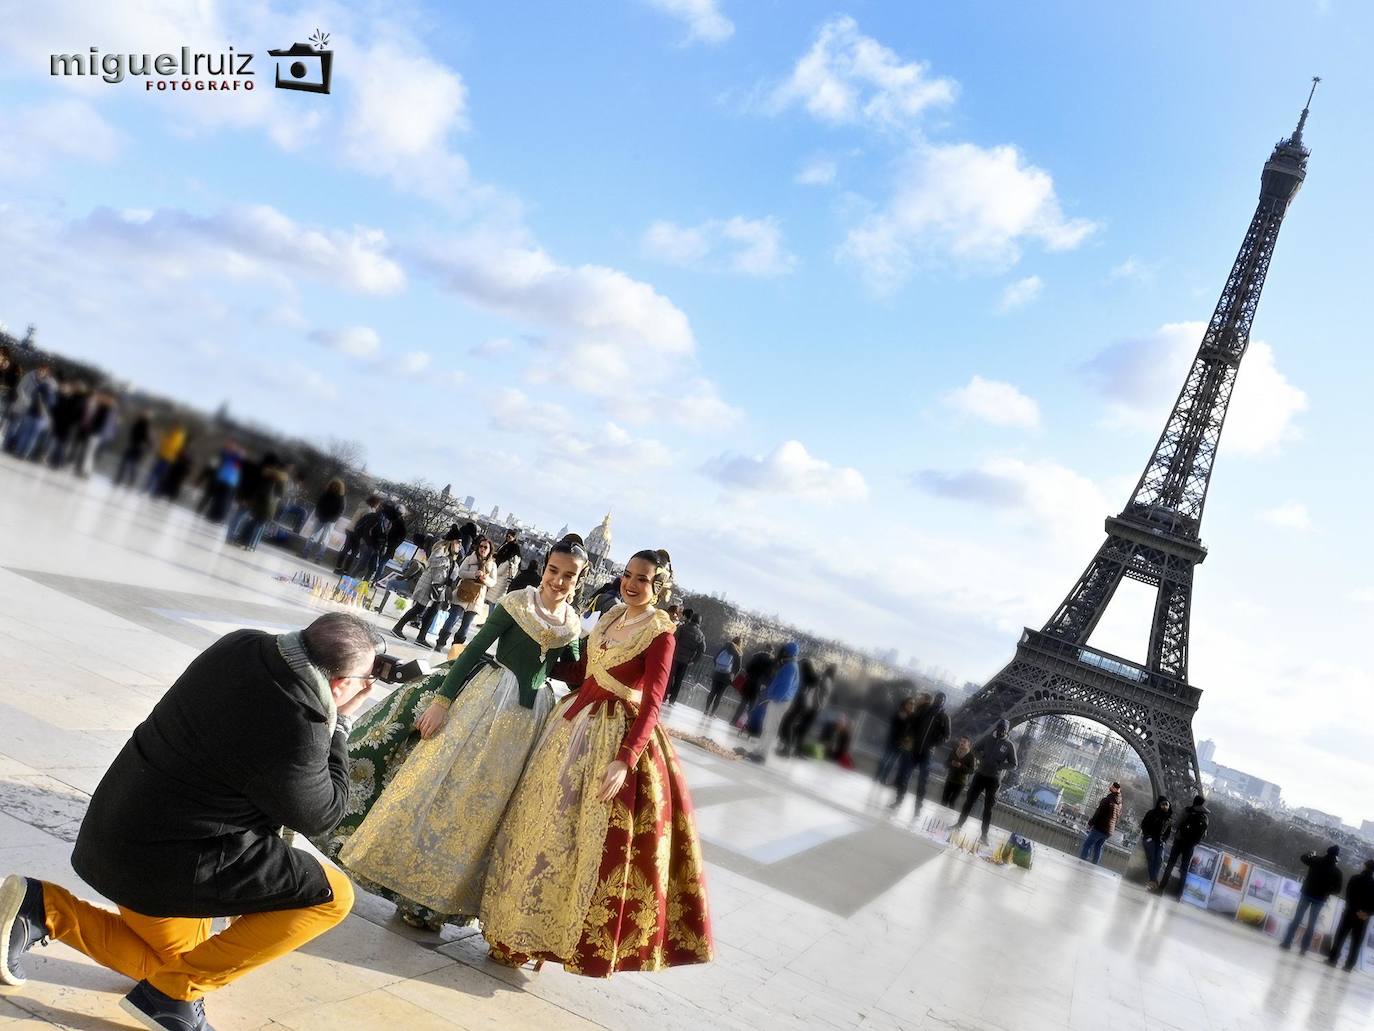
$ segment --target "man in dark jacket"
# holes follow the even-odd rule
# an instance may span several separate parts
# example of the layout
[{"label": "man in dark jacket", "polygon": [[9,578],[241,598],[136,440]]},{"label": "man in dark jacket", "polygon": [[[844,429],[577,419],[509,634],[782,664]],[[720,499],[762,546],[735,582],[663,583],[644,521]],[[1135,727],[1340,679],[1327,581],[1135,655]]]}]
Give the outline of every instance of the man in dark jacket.
[{"label": "man in dark jacket", "polygon": [[744,667],[744,681],[740,701],[731,720],[732,725],[739,726],[752,710],[764,685],[771,679],[778,661],[777,657],[767,647],[753,654]]},{"label": "man in dark jacket", "polygon": [[1374,910],[1374,859],[1366,859],[1362,872],[1351,877],[1346,890],[1346,906],[1336,931],[1327,961],[1330,966],[1336,966],[1346,938],[1350,936],[1350,945],[1344,969],[1348,973],[1357,965],[1366,934],[1370,915]]},{"label": "man in dark jacket", "polygon": [[387,565],[402,542],[406,539],[407,529],[405,521],[406,509],[400,504],[387,503],[383,505],[381,510],[387,521],[385,532],[377,548],[377,555],[369,579],[375,583],[383,574]]},{"label": "man in dark jacket", "polygon": [[1340,892],[1344,880],[1337,864],[1340,851],[1339,845],[1331,845],[1325,855],[1320,857],[1315,853],[1306,853],[1300,857],[1301,862],[1309,868],[1300,890],[1300,897],[1295,915],[1286,932],[1280,947],[1286,950],[1290,949],[1297,930],[1302,925],[1305,916],[1310,915],[1300,946],[1300,954],[1305,954],[1309,950],[1321,911],[1329,897]]},{"label": "man in dark jacket", "polygon": [[896,795],[890,807],[895,810],[899,808],[905,796],[913,770],[917,773],[916,801],[913,819],[919,816],[925,798],[933,750],[948,740],[950,733],[950,719],[944,707],[946,696],[944,692],[937,692],[926,706],[918,711],[911,726],[909,744],[899,755],[896,782]]},{"label": "man in dark jacket", "polygon": [[1121,786],[1118,782],[1112,782],[1107,793],[1102,799],[1089,823],[1088,832],[1080,850],[1079,858],[1100,866],[1102,848],[1115,831],[1122,805]]},{"label": "man in dark jacket", "polygon": [[[341,612],[321,616],[304,631],[277,636],[247,629],[230,633],[199,656],[163,696],[114,761],[92,796],[72,857],[73,868],[87,883],[120,907],[117,914],[81,901],[59,885],[11,874],[0,886],[0,981],[13,986],[24,983],[23,955],[48,937],[63,942],[138,983],[120,1005],[147,1027],[190,1031],[206,1029],[202,996],[295,949],[340,923],[350,910],[354,896],[348,878],[283,840],[283,828],[309,836],[325,834],[338,823],[348,802],[347,737],[351,718],[371,686],[376,638],[365,622]],[[210,935],[212,917],[238,917],[219,935]]]},{"label": "man in dark jacket", "polygon": [[991,734],[983,738],[974,748],[977,770],[954,829],[962,828],[971,812],[979,796],[983,796],[982,830],[980,840],[981,844],[989,844],[991,817],[1003,775],[1019,764],[1015,746],[1009,739],[1010,723],[1005,719],[1000,719]]},{"label": "man in dark jacket", "polygon": [[1157,800],[1156,806],[1143,817],[1140,824],[1142,845],[1146,857],[1148,876],[1147,888],[1152,890],[1157,887],[1164,856],[1163,849],[1172,831],[1172,820],[1171,803],[1166,796],[1160,795]]},{"label": "man in dark jacket", "polygon": [[1179,883],[1175,898],[1181,897],[1194,850],[1203,839],[1207,831],[1210,814],[1205,805],[1205,798],[1200,794],[1195,796],[1191,805],[1186,808],[1175,836],[1164,871],[1154,893],[1161,894],[1165,892],[1176,864],[1179,869]]},{"label": "man in dark jacket", "polygon": [[676,703],[685,675],[704,655],[706,647],[706,640],[700,626],[700,614],[689,609],[685,621],[675,633],[676,642],[670,681],[666,699],[669,704]]},{"label": "man in dark jacket", "polygon": [[885,787],[897,769],[897,765],[904,750],[904,742],[910,740],[912,725],[918,710],[917,698],[908,696],[903,699],[890,719],[885,749],[875,771],[875,781]]}]

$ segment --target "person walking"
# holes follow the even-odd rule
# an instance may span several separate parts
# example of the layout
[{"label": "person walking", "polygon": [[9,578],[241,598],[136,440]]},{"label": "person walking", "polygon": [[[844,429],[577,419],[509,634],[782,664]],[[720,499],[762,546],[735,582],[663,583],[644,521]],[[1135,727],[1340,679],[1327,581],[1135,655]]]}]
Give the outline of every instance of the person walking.
[{"label": "person walking", "polygon": [[831,663],[822,671],[816,671],[809,659],[802,662],[802,687],[793,703],[789,724],[784,730],[783,738],[786,755],[793,756],[799,754],[816,719],[828,704],[833,688],[836,667]]},{"label": "person walking", "polygon": [[989,834],[992,813],[1004,774],[1019,765],[1015,746],[1009,739],[1010,723],[1005,719],[1000,719],[992,733],[982,739],[974,749],[978,767],[954,830],[962,828],[981,794],[983,801],[980,843],[990,845]]},{"label": "person walking", "polygon": [[796,642],[789,642],[782,647],[779,657],[780,661],[771,679],[761,704],[765,707],[759,741],[756,750],[748,755],[749,760],[765,764],[776,745],[782,722],[790,703],[800,687],[800,672],[797,660],[799,648]]},{"label": "person walking", "polygon": [[1087,833],[1080,849],[1079,858],[1090,862],[1095,865],[1100,865],[1102,848],[1115,832],[1122,805],[1121,785],[1114,781],[1110,786],[1107,794],[1101,799],[1093,816],[1089,821]]},{"label": "person walking", "polygon": [[12,409],[15,413],[6,442],[6,448],[19,459],[28,459],[36,454],[41,455],[58,400],[58,385],[49,365],[43,364],[28,371],[20,379],[15,391],[15,401]]},{"label": "person walking", "polygon": [[328,482],[315,503],[313,517],[316,523],[315,531],[306,543],[302,557],[307,561],[311,561],[312,556],[323,557],[328,545],[328,536],[343,513],[346,503],[346,489],[343,479],[335,477]]},{"label": "person walking", "polygon": [[357,556],[346,573],[350,576],[362,580],[370,577],[375,567],[378,553],[385,545],[390,525],[386,512],[389,506],[379,499],[378,505],[370,509],[358,522],[355,528],[357,532]]},{"label": "person walking", "polygon": [[746,728],[748,715],[752,711],[765,684],[771,679],[777,664],[776,656],[767,647],[754,653],[745,665],[740,700],[730,722],[733,727]]},{"label": "person walking", "polygon": [[485,612],[484,598],[486,589],[496,576],[491,541],[486,536],[478,536],[472,552],[463,559],[457,570],[456,583],[450,592],[448,614],[433,649],[441,652],[448,647],[449,639],[457,623],[457,632],[454,636],[455,643],[465,643],[480,609]]},{"label": "person walking", "polygon": [[337,575],[342,575],[351,571],[352,567],[360,560],[363,544],[359,528],[365,518],[381,507],[381,498],[374,494],[368,496],[354,513],[348,529],[345,533],[345,542],[333,572]]},{"label": "person walking", "polygon": [[495,565],[495,574],[493,582],[487,589],[485,601],[490,611],[511,589],[511,585],[521,568],[522,554],[520,546],[513,531],[509,531],[506,540],[496,552],[493,558]]},{"label": "person walking", "polygon": [[896,783],[896,795],[890,807],[895,810],[899,808],[905,796],[913,770],[917,773],[917,789],[913,820],[919,815],[926,795],[932,752],[947,740],[950,734],[950,720],[944,708],[946,697],[945,692],[936,692],[925,707],[919,709],[913,720],[909,738],[910,744],[900,753]]},{"label": "person walking", "polygon": [[1207,833],[1210,813],[1206,807],[1204,797],[1199,794],[1194,796],[1193,802],[1185,810],[1175,834],[1175,839],[1158,886],[1154,889],[1156,894],[1164,895],[1176,863],[1179,867],[1179,883],[1175,898],[1181,897],[1194,850]]},{"label": "person walking", "polygon": [[1279,947],[1289,950],[1298,929],[1310,914],[1300,945],[1300,953],[1305,955],[1310,947],[1321,912],[1330,897],[1340,892],[1344,880],[1338,865],[1340,846],[1332,844],[1322,857],[1313,852],[1302,855],[1299,860],[1309,868],[1300,889],[1300,896],[1296,912]]},{"label": "person walking", "polygon": [[684,679],[687,673],[704,654],[706,649],[705,638],[700,626],[700,614],[689,609],[685,619],[676,632],[676,646],[674,654],[674,662],[666,702],[670,705],[675,705]]},{"label": "person walking", "polygon": [[403,505],[393,502],[384,502],[381,511],[386,519],[385,533],[377,547],[377,551],[373,566],[365,577],[375,584],[383,579],[387,566],[401,544],[407,539],[407,529],[405,518],[408,513]]},{"label": "person walking", "polygon": [[145,485],[145,491],[151,495],[157,496],[162,488],[164,479],[170,471],[173,465],[181,456],[187,440],[187,431],[179,424],[174,424],[164,430],[159,441],[154,462]]},{"label": "person walking", "polygon": [[133,485],[137,482],[139,469],[146,454],[151,437],[151,425],[150,414],[147,410],[140,412],[132,424],[118,466],[114,482],[116,486]]},{"label": "person walking", "polygon": [[1362,947],[1365,941],[1370,915],[1374,910],[1374,859],[1366,859],[1362,872],[1351,876],[1346,889],[1346,906],[1333,938],[1327,961],[1331,967],[1337,965],[1344,943],[1349,937],[1350,943],[1344,970],[1349,973],[1357,965]]},{"label": "person walking", "polygon": [[[307,835],[325,834],[339,822],[351,802],[346,743],[351,721],[372,685],[377,640],[366,623],[351,615],[330,612],[299,632],[277,635],[246,629],[227,634],[193,661],[134,732],[93,793],[72,854],[73,870],[92,888],[119,907],[116,912],[87,903],[56,883],[11,874],[0,887],[0,982],[17,987],[25,982],[25,953],[50,939],[64,943],[137,983],[119,1005],[145,1027],[170,1031],[207,1031],[204,996],[295,950],[343,921],[355,898],[347,877],[282,839],[283,827]],[[226,930],[212,934],[213,919],[235,917]]]},{"label": "person walking", "polygon": [[713,660],[712,684],[702,718],[713,717],[725,691],[739,674],[742,663],[741,638],[735,637],[719,649]]},{"label": "person walking", "polygon": [[419,647],[432,648],[432,642],[426,637],[457,579],[459,565],[463,557],[458,528],[455,524],[450,526],[443,539],[432,549],[427,566],[418,579],[411,594],[412,605],[395,624],[391,632],[399,640],[405,641],[404,628],[408,623],[416,623],[420,628],[415,642]]},{"label": "person walking", "polygon": [[909,696],[902,700],[890,719],[885,749],[875,772],[875,782],[886,787],[896,771],[903,749],[903,743],[911,738],[912,723],[917,709],[917,698]]},{"label": "person walking", "polygon": [[114,395],[104,389],[97,389],[91,394],[78,431],[78,452],[76,468],[77,475],[87,479],[93,474],[100,452],[113,435],[118,416],[118,405]]},{"label": "person walking", "polygon": [[976,764],[976,758],[973,753],[971,740],[966,736],[961,736],[951,751],[946,764],[945,780],[940,803],[947,808],[953,808],[964,788],[973,774]]},{"label": "person walking", "polygon": [[274,452],[269,452],[263,458],[262,467],[252,495],[248,500],[249,521],[242,534],[241,545],[247,551],[256,550],[273,520],[286,488],[287,474]]},{"label": "person walking", "polygon": [[1152,890],[1157,887],[1164,857],[1164,846],[1167,842],[1172,830],[1172,817],[1171,804],[1167,796],[1162,795],[1157,798],[1156,804],[1142,819],[1140,824],[1142,847],[1146,857],[1148,881],[1147,889]]}]

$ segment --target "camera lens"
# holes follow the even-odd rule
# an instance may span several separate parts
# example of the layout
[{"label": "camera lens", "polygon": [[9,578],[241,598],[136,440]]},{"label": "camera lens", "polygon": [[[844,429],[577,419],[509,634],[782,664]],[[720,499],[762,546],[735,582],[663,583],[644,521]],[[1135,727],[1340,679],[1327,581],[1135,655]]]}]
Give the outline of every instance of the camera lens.
[{"label": "camera lens", "polygon": [[290,66],[290,74],[295,78],[303,78],[306,74],[306,67],[303,62],[297,61]]}]

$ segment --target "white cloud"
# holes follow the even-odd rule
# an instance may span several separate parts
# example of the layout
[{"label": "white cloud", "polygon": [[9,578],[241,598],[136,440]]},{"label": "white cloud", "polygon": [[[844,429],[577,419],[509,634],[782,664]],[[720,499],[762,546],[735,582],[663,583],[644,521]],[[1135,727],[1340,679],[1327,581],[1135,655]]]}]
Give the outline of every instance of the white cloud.
[{"label": "white cloud", "polygon": [[83,163],[104,164],[115,159],[122,147],[124,137],[85,100],[73,97],[64,97],[42,102],[30,107],[0,111],[0,138],[6,143],[0,150],[0,177],[23,179],[36,178],[61,159],[76,159]]},{"label": "white cloud", "polygon": [[82,247],[106,249],[121,262],[129,262],[131,255],[161,275],[176,279],[216,270],[234,279],[267,277],[286,285],[302,273],[328,284],[367,294],[393,294],[405,286],[405,273],[389,255],[385,233],[360,226],[348,230],[307,228],[269,205],[231,206],[207,217],[168,207],[151,212],[118,212],[101,208],[69,226],[69,233]]},{"label": "white cloud", "polygon": [[799,169],[794,178],[794,182],[801,185],[823,186],[833,183],[837,174],[837,164],[833,159],[818,157],[809,160]]},{"label": "white cloud", "polygon": [[958,412],[992,425],[1036,429],[1040,424],[1040,410],[1037,402],[1010,383],[986,379],[975,374],[967,385],[945,395],[944,402]]},{"label": "white cloud", "polygon": [[485,308],[580,339],[632,346],[660,356],[689,357],[696,347],[687,316],[649,284],[633,279],[619,270],[599,265],[567,266],[556,261],[540,247],[481,236],[453,240],[430,248],[423,259],[446,287]]},{"label": "white cloud", "polygon": [[343,154],[353,165],[377,175],[385,175],[397,185],[436,200],[454,201],[473,189],[466,160],[448,146],[453,134],[468,127],[467,88],[460,74],[434,58],[412,38],[384,39],[363,50],[351,67],[350,107],[342,129]]},{"label": "white cloud", "polygon": [[901,164],[894,194],[882,210],[870,215],[846,235],[839,257],[857,265],[874,288],[888,291],[902,284],[922,260],[949,259],[967,265],[1002,268],[1016,264],[1027,242],[1035,242],[1051,251],[1074,249],[1099,227],[1090,220],[1064,217],[1049,173],[1027,162],[1017,148],[1008,144],[987,149],[968,143],[943,145],[916,143]]},{"label": "white cloud", "polygon": [[1155,274],[1155,267],[1142,262],[1134,256],[1130,256],[1112,268],[1109,273],[1109,278],[1116,280],[1128,280],[1143,283],[1153,282]]},{"label": "white cloud", "polygon": [[585,420],[576,417],[565,407],[557,403],[533,399],[517,389],[508,388],[496,392],[488,402],[488,410],[493,427],[499,431],[526,436],[537,442],[542,461],[605,472],[622,473],[641,473],[671,464],[672,454],[664,444],[652,438],[636,438],[614,422],[606,422],[593,437],[584,432]]},{"label": "white cloud", "polygon": [[275,356],[250,371],[250,375],[259,383],[273,389],[284,396],[295,396],[301,394],[323,401],[333,401],[339,398],[338,388],[317,369],[300,361],[283,362]]},{"label": "white cloud", "polygon": [[469,348],[469,353],[474,357],[486,359],[492,359],[509,353],[515,345],[514,341],[506,337],[494,337],[488,338]]},{"label": "white cloud", "polygon": [[1047,460],[1028,462],[1016,457],[995,457],[974,468],[950,470],[927,469],[916,472],[912,481],[921,489],[936,496],[1006,511],[1018,522],[1043,534],[1065,541],[1080,543],[1100,535],[1102,519],[1112,508],[1109,500],[1097,484],[1066,466]]},{"label": "white cloud", "polygon": [[853,468],[837,466],[811,455],[800,441],[790,440],[780,445],[766,456],[751,456],[729,453],[718,456],[706,464],[702,471],[728,488],[754,493],[805,498],[820,501],[862,500],[868,496],[868,487],[861,473]]},{"label": "white cloud", "polygon": [[718,0],[646,0],[650,5],[682,22],[688,30],[687,42],[701,42],[709,44],[723,43],[733,35],[735,25],[721,12]]},{"label": "white cloud", "polygon": [[861,123],[882,127],[907,127],[928,108],[951,103],[958,87],[952,79],[930,77],[928,66],[918,61],[905,62],[891,50],[861,33],[855,20],[844,15],[827,21],[820,29],[810,49],[798,60],[789,77],[772,91],[768,106],[777,112],[799,104],[818,120],[832,124]]},{"label": "white cloud", "polygon": [[1298,502],[1289,502],[1265,511],[1260,514],[1261,520],[1271,525],[1285,529],[1306,530],[1311,529],[1313,525],[1309,511],[1306,505]]},{"label": "white cloud", "polygon": [[657,417],[680,426],[702,432],[719,432],[736,427],[743,420],[743,413],[722,398],[715,383],[701,376],[693,379],[671,385],[670,389],[655,396],[648,407]]},{"label": "white cloud", "polygon": [[423,351],[412,351],[404,354],[395,363],[396,370],[405,376],[421,376],[428,370],[432,362],[432,355]]},{"label": "white cloud", "polygon": [[[1166,323],[1151,334],[1114,341],[1085,364],[1084,370],[1108,401],[1107,425],[1157,431],[1161,428],[1182,385],[1206,328],[1205,322]],[[1273,346],[1262,340],[1251,340],[1236,380],[1220,446],[1222,453],[1251,456],[1269,454],[1297,435],[1296,417],[1308,408],[1307,396],[1278,370]]]},{"label": "white cloud", "polygon": [[312,331],[309,335],[313,341],[354,358],[366,360],[375,358],[380,351],[381,339],[376,330],[366,326],[353,326],[337,330],[319,329]]},{"label": "white cloud", "polygon": [[1005,287],[999,299],[998,308],[1003,312],[1018,308],[1030,303],[1038,297],[1042,291],[1043,283],[1039,276],[1032,275],[1013,282]]},{"label": "white cloud", "polygon": [[784,246],[779,220],[774,217],[754,219],[738,216],[725,220],[710,220],[689,228],[664,220],[653,222],[646,231],[643,242],[646,252],[657,259],[672,264],[726,272],[753,277],[769,277],[785,275],[795,268],[798,259]]}]

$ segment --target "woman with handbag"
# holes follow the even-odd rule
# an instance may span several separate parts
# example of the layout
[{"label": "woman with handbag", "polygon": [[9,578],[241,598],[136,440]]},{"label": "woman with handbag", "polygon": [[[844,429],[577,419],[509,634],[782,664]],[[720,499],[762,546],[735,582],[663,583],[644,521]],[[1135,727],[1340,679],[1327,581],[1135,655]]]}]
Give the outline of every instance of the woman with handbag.
[{"label": "woman with handbag", "polygon": [[457,579],[457,571],[462,555],[458,528],[455,523],[445,534],[443,541],[435,545],[426,567],[416,582],[412,595],[412,605],[401,617],[392,629],[392,635],[405,642],[404,627],[414,621],[421,627],[415,643],[423,647],[431,647],[426,636],[430,631],[440,609]]},{"label": "woman with handbag", "polygon": [[486,613],[485,598],[487,587],[495,581],[496,571],[490,540],[483,535],[477,537],[473,550],[458,567],[456,584],[449,594],[449,613],[433,648],[440,652],[446,648],[455,624],[459,624],[455,642],[464,643],[479,612]]}]

